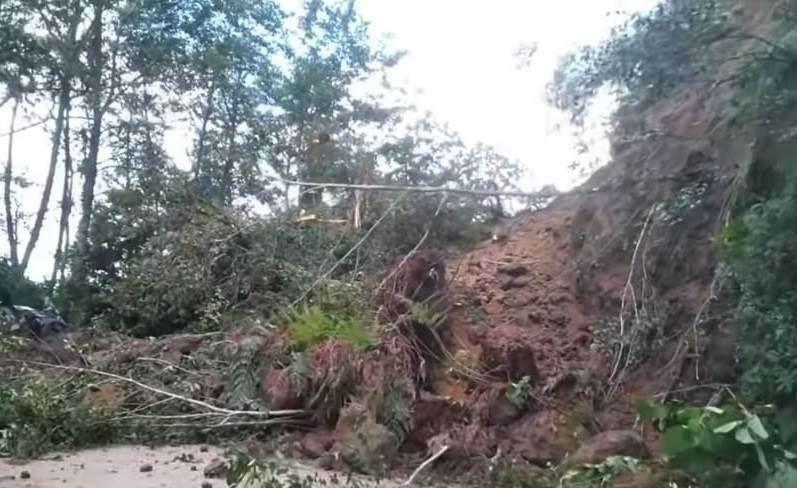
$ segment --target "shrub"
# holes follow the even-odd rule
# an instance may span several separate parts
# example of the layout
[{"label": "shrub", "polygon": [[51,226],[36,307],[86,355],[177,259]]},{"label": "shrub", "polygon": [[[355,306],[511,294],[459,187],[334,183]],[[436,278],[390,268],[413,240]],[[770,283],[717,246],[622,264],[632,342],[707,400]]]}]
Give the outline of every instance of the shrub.
[{"label": "shrub", "polygon": [[688,473],[703,486],[732,486],[745,487],[763,478],[782,476],[791,470],[791,464],[797,456],[784,448],[773,415],[774,409],[767,407],[751,410],[737,403],[727,405],[723,408],[686,406],[675,404],[663,404],[644,401],[637,404],[637,409],[644,421],[651,422],[662,432],[661,446],[670,463]]},{"label": "shrub", "polygon": [[797,196],[789,195],[773,199],[750,210],[744,219],[741,231],[738,223],[728,235],[736,238],[725,244],[731,251],[727,252],[740,292],[739,315],[739,354],[742,371],[741,384],[745,393],[751,397],[764,402],[788,403],[797,392],[797,374],[794,369],[797,364],[797,276],[793,271],[797,265]]},{"label": "shrub", "polygon": [[0,404],[0,454],[9,455],[21,458],[30,458],[53,450],[79,448],[108,442],[113,438],[114,428],[102,416],[82,405],[75,394],[59,389],[49,388],[42,382],[28,382],[21,384],[4,378],[0,383],[0,396],[3,400]]},{"label": "shrub", "polygon": [[310,306],[294,316],[288,327],[289,336],[296,345],[302,348],[308,348],[314,345],[333,339],[345,341],[356,347],[366,347],[374,345],[376,341],[361,321],[348,315],[323,311],[320,306]]}]

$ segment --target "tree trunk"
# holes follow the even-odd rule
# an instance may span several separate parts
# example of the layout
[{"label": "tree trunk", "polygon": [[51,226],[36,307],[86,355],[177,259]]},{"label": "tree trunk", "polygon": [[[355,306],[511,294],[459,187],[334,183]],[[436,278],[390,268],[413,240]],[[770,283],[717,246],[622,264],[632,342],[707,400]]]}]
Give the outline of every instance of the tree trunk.
[{"label": "tree trunk", "polygon": [[12,265],[15,269],[19,266],[18,247],[18,243],[15,224],[16,218],[13,211],[12,204],[13,164],[13,151],[14,135],[19,103],[19,99],[17,98],[12,109],[8,143],[8,151],[6,164],[4,174],[4,199],[5,207],[7,236],[10,250],[10,257]]},{"label": "tree trunk", "polygon": [[202,115],[202,123],[197,142],[197,151],[194,163],[193,172],[195,183],[199,183],[204,161],[204,156],[205,140],[207,136],[209,122],[212,114],[212,108],[213,98],[215,94],[215,77],[209,88],[204,109]]},{"label": "tree trunk", "polygon": [[83,279],[85,275],[85,264],[89,254],[89,238],[95,195],[99,149],[101,138],[103,115],[108,103],[103,104],[102,89],[102,76],[104,67],[102,50],[103,38],[103,24],[102,19],[104,11],[103,0],[94,2],[94,15],[90,29],[90,42],[88,55],[89,75],[88,85],[89,91],[88,96],[91,109],[91,123],[87,154],[82,166],[83,182],[81,197],[81,217],[78,224],[77,237],[77,269],[78,279]]},{"label": "tree trunk", "polygon": [[222,182],[223,186],[224,203],[227,205],[231,205],[233,200],[234,192],[234,188],[233,174],[235,167],[235,136],[239,125],[237,119],[232,122],[230,127],[228,127],[227,132],[228,139],[226,160],[224,165]]},{"label": "tree trunk", "polygon": [[234,195],[233,186],[233,179],[234,161],[233,154],[235,142],[234,139],[236,135],[231,134],[229,138],[227,156],[223,171],[223,185],[224,203],[231,206]]},{"label": "tree trunk", "polygon": [[66,79],[62,79],[59,97],[58,108],[53,136],[49,165],[39,207],[30,233],[30,237],[25,250],[20,266],[20,270],[24,272],[28,265],[33,252],[37,244],[44,221],[48,209],[53,186],[60,148],[61,139],[64,123],[66,109],[69,103],[71,92],[69,83]]},{"label": "tree trunk", "polygon": [[64,130],[64,180],[62,190],[61,209],[58,238],[54,263],[49,285],[51,294],[60,273],[61,278],[63,281],[65,266],[67,249],[69,236],[68,232],[72,203],[71,193],[72,185],[72,166],[69,116],[70,112],[67,108]]}]

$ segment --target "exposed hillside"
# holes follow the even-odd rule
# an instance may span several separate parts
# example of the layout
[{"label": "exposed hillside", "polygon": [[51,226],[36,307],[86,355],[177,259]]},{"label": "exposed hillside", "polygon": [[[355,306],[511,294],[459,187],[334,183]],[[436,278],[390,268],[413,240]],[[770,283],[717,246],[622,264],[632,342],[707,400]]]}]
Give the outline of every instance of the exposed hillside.
[{"label": "exposed hillside", "polygon": [[[151,329],[162,330],[164,317],[176,317],[183,329],[199,319],[221,322],[213,291],[221,290],[237,327],[141,340],[100,329],[88,329],[63,340],[16,342],[7,348],[6,368],[17,365],[15,358],[36,359],[33,370],[50,379],[78,372],[85,377],[102,377],[103,384],[75,388],[81,401],[99,411],[110,436],[148,435],[157,440],[216,440],[226,428],[236,437],[253,436],[284,452],[315,460],[325,468],[379,474],[387,468],[403,470],[440,451],[437,474],[462,478],[495,474],[512,461],[538,474],[553,465],[597,464],[614,455],[645,459],[658,454],[657,432],[638,420],[637,399],[681,399],[704,407],[728,400],[738,376],[739,292],[743,278],[728,275],[726,256],[729,224],[745,195],[748,177],[762,155],[760,121],[746,118],[750,94],[742,96],[742,79],[753,71],[749,59],[760,62],[762,42],[785,25],[773,0],[742,0],[724,13],[717,25],[733,25],[742,35],[708,29],[721,43],[707,45],[707,58],[683,59],[689,77],[652,89],[635,77],[613,122],[611,162],[575,191],[559,197],[546,208],[518,218],[498,237],[451,258],[424,249],[398,258],[382,272],[382,255],[367,261],[367,272],[348,282],[321,279],[307,270],[321,270],[333,256],[355,271],[363,263],[346,263],[337,234],[313,236],[333,249],[310,257],[307,234],[263,246],[275,228],[247,226],[224,213],[204,212],[201,220],[175,223],[174,233],[150,241],[150,254],[125,276],[108,310],[127,306],[125,319],[142,321],[149,309],[126,304],[154,302]],[[423,240],[444,206],[430,198],[399,222],[405,225],[380,238],[387,243],[434,212]],[[181,237],[189,251],[186,261],[169,261],[159,247],[178,241]],[[159,298],[175,293],[193,315]],[[750,449],[732,470],[751,462],[754,443],[739,440]],[[662,486],[663,479],[653,478],[630,486]],[[467,215],[470,222],[491,210],[480,207]],[[369,310],[368,323],[350,311]],[[718,427],[732,429],[745,422],[734,420]],[[196,278],[195,263],[211,271]],[[239,273],[232,263],[245,263],[248,273]],[[235,315],[254,302],[254,313]],[[359,294],[376,291],[373,303]],[[402,245],[419,242],[402,234]],[[787,250],[777,249],[770,254],[791,256]],[[311,296],[322,280],[325,288]],[[76,427],[75,438],[87,433]]]}]

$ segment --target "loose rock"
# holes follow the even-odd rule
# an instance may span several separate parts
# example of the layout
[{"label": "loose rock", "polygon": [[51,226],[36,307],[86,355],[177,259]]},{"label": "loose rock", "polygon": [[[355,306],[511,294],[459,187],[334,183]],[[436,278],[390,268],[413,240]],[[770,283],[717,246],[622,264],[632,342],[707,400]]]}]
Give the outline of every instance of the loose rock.
[{"label": "loose rock", "polygon": [[512,289],[524,288],[529,285],[530,281],[529,277],[515,277],[507,280],[503,282],[500,286],[502,290],[506,291]]},{"label": "loose rock", "polygon": [[227,465],[223,460],[219,459],[215,459],[205,467],[204,472],[204,476],[207,478],[221,479],[225,478],[227,474],[229,469]]},{"label": "loose rock", "polygon": [[26,471],[22,471],[20,474],[20,479],[30,479],[31,477],[31,476],[30,472]]},{"label": "loose rock", "polygon": [[497,272],[508,275],[514,277],[518,277],[529,273],[528,267],[522,264],[506,264],[498,267]]},{"label": "loose rock", "polygon": [[143,473],[148,473],[153,471],[153,466],[150,464],[145,464],[140,466],[139,471]]}]

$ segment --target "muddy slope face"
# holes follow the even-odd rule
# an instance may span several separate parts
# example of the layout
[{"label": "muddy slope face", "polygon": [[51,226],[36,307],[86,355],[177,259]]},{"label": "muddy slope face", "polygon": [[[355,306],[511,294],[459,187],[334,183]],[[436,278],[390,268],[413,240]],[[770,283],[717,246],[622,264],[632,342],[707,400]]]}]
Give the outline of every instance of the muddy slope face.
[{"label": "muddy slope face", "polygon": [[[726,217],[739,169],[751,164],[753,140],[732,126],[726,111],[733,93],[730,87],[705,87],[689,85],[641,112],[620,111],[612,138],[612,161],[578,190],[525,219],[498,241],[486,243],[450,264],[455,307],[449,317],[451,358],[438,373],[436,393],[459,399],[474,409],[469,428],[451,430],[480,455],[512,452],[535,464],[559,459],[599,432],[632,428],[635,418],[633,400],[643,397],[671,398],[685,392],[705,403],[717,389],[703,387],[735,381],[735,341],[730,302],[726,300],[718,277],[717,237]],[[772,14],[772,2],[742,1],[737,14],[752,32],[764,33]],[[528,404],[520,409],[504,405],[524,377],[529,378]]]}]

